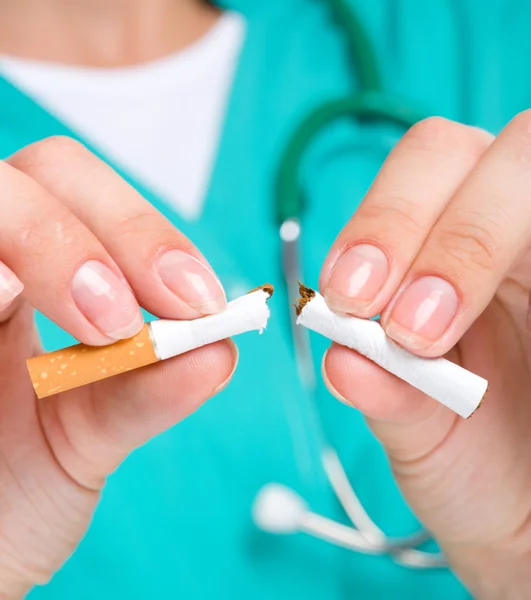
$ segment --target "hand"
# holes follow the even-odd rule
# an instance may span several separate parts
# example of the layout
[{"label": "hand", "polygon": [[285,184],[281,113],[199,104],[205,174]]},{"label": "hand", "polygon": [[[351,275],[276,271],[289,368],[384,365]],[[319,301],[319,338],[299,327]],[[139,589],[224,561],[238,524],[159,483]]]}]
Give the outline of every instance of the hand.
[{"label": "hand", "polygon": [[143,325],[139,304],[158,316],[168,318],[193,318],[223,309],[225,302],[223,289],[196,248],[112,170],[77,143],[67,138],[51,138],[26,148],[0,165],[0,383],[0,598],[20,598],[31,585],[45,582],[70,554],[87,527],[105,479],[130,451],[191,413],[226,384],[236,365],[236,349],[230,342],[221,342],[156,365],[36,402],[24,359],[39,351],[31,307],[35,307],[85,344],[99,345],[135,335]]},{"label": "hand", "polygon": [[442,546],[453,568],[477,598],[531,598],[531,341],[528,312],[531,271],[531,111],[520,114],[495,138],[480,130],[434,117],[418,124],[406,134],[388,158],[361,206],[334,243],[321,274],[320,286],[331,309],[366,318],[381,314],[381,323],[388,335],[413,353],[426,357],[445,356],[489,380],[489,388],[482,407],[466,421],[349,349],[334,344],[324,359],[323,372],[332,394],[362,411],[386,450],[395,475],[412,508]]}]

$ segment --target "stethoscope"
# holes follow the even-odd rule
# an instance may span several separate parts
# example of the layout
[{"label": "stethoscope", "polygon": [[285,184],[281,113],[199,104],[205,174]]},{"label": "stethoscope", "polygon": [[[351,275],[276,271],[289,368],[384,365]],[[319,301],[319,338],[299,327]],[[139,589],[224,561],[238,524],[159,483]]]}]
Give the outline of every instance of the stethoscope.
[{"label": "stethoscope", "polygon": [[[286,147],[279,166],[277,183],[276,214],[282,251],[282,271],[290,306],[290,315],[295,314],[291,308],[296,302],[301,268],[300,246],[302,233],[301,217],[304,211],[303,197],[299,189],[298,168],[305,152],[316,135],[326,126],[338,119],[350,116],[363,121],[374,120],[391,122],[407,129],[425,116],[412,106],[392,97],[384,92],[374,51],[365,30],[346,0],[327,0],[335,18],[345,32],[352,61],[356,68],[360,90],[346,97],[330,101],[316,108],[300,123]],[[294,490],[277,483],[269,483],[261,489],[256,497],[253,508],[254,521],[262,529],[275,534],[305,533],[350,550],[376,555],[389,555],[397,563],[412,568],[439,568],[447,566],[444,554],[420,551],[417,547],[431,538],[425,530],[402,538],[388,538],[370,517],[355,492],[336,452],[320,432],[321,442],[320,456],[328,482],[352,526],[347,526],[311,511],[306,502]],[[307,329],[295,325],[292,317],[292,336],[299,375],[304,388],[310,393],[315,392],[316,378]]]}]

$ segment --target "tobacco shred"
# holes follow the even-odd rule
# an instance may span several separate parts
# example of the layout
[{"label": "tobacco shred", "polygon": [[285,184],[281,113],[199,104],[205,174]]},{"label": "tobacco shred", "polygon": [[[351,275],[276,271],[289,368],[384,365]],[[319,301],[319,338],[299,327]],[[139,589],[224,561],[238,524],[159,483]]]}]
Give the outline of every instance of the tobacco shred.
[{"label": "tobacco shred", "polygon": [[483,405],[486,397],[488,393],[488,386],[483,396],[478,405],[472,414],[467,417],[468,418],[472,417]]},{"label": "tobacco shred", "polygon": [[299,282],[299,293],[301,297],[298,299],[298,303],[295,306],[296,315],[299,316],[304,308],[308,302],[312,300],[315,296],[316,292],[310,288]]},{"label": "tobacco shred", "polygon": [[269,296],[270,297],[273,295],[274,291],[274,286],[271,284],[267,283],[265,284],[257,287],[249,291],[248,294],[249,294],[256,291],[262,290],[266,292]]}]

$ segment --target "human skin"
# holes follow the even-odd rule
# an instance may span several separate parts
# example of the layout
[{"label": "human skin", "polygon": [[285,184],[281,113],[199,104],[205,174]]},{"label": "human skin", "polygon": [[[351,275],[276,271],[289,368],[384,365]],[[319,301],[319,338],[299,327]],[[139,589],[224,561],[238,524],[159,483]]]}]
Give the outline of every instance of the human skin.
[{"label": "human skin", "polygon": [[414,511],[446,552],[451,565],[477,599],[520,599],[531,597],[531,339],[529,331],[529,293],[531,285],[531,204],[528,199],[531,182],[531,111],[518,114],[496,138],[483,131],[438,118],[429,119],[414,126],[392,151],[359,209],[339,235],[322,269],[320,287],[330,307],[359,317],[380,316],[387,335],[412,352],[423,357],[445,356],[489,380],[489,389],[481,407],[466,421],[349,349],[333,345],[323,360],[323,375],[333,395],[362,411],[388,454],[395,477]]},{"label": "human skin", "polygon": [[[527,434],[531,419],[527,302],[531,276],[529,256],[530,209],[531,115],[523,112],[496,140],[487,133],[439,119],[428,120],[411,129],[390,156],[361,208],[339,236],[322,271],[321,289],[331,307],[366,318],[380,313],[388,335],[421,356],[448,356],[489,379],[490,390],[482,408],[466,423],[352,351],[334,345],[323,360],[323,375],[336,396],[363,411],[388,454],[397,478],[410,504],[447,553],[453,568],[478,599],[527,598],[531,595],[530,571],[531,443]],[[135,333],[140,326],[138,304],[162,318],[192,318],[223,308],[223,293],[198,250],[108,167],[74,141],[55,137],[24,149],[0,165],[2,196],[0,214],[0,599],[20,598],[33,584],[46,582],[72,552],[85,531],[106,478],[132,449],[190,414],[228,382],[236,363],[236,347],[225,341],[114,379],[36,402],[25,368],[25,358],[39,352],[31,307],[36,307],[81,341],[97,346]],[[194,0],[0,0],[0,53],[88,66],[111,67],[145,62],[187,46],[211,27],[219,13]],[[430,276],[407,294],[406,285],[422,276]],[[406,324],[416,325],[416,332],[403,331]]]},{"label": "human skin", "polygon": [[[65,138],[51,138],[29,146],[0,164],[0,381],[0,598],[20,598],[36,583],[46,582],[72,552],[87,527],[106,477],[130,451],[187,416],[228,382],[237,362],[237,349],[231,341],[221,342],[123,376],[36,402],[25,368],[25,358],[41,351],[34,326],[33,306],[83,342],[96,346],[134,335],[142,326],[139,305],[160,317],[189,319],[224,309],[224,291],[199,250],[110,168],[75,141]],[[8,52],[3,27],[8,21],[19,34],[28,14],[29,40],[24,56],[49,60],[78,56],[81,64],[111,66],[156,58],[190,43],[190,30],[199,38],[217,19],[217,11],[194,2],[109,2],[35,1],[0,2],[0,52]],[[33,28],[34,8],[38,17],[45,3],[57,19],[56,28],[45,33]],[[104,21],[106,34],[115,27],[117,41],[127,25],[137,25],[110,49],[96,42]],[[74,4],[83,13],[86,18],[75,20]],[[143,39],[143,56],[132,40]],[[66,28],[62,13],[74,16]],[[187,19],[188,27],[184,28],[179,16]],[[76,55],[76,36],[82,41]],[[175,47],[165,44],[171,36]]]}]

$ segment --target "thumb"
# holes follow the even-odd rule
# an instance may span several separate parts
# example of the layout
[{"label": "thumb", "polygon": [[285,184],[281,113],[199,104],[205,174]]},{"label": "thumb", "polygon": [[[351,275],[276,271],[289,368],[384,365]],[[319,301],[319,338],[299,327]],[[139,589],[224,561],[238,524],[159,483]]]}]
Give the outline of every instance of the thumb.
[{"label": "thumb", "polygon": [[421,521],[435,536],[442,546],[480,539],[483,534],[485,520],[473,512],[478,503],[465,501],[476,493],[469,483],[483,469],[473,446],[481,436],[477,427],[473,433],[460,426],[464,420],[450,410],[354,351],[334,343],[323,359],[323,377],[333,395],[364,413],[370,427],[383,446],[390,461],[392,471],[406,500]]},{"label": "thumb", "polygon": [[351,349],[338,345],[334,343],[324,356],[323,363],[323,378],[330,392],[339,400],[360,410],[366,417],[369,425],[384,447],[392,463],[411,466],[434,454],[450,434],[459,417],[450,410]]},{"label": "thumb", "polygon": [[200,407],[203,402],[220,391],[232,376],[237,360],[237,349],[233,341],[222,341],[192,351],[185,354],[78,389],[41,400],[39,406],[42,426],[56,459],[71,478],[84,487],[95,490],[101,489],[105,479],[130,452],[183,419]]}]

